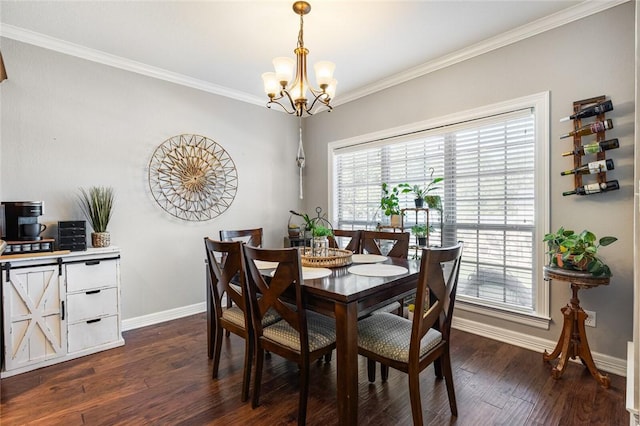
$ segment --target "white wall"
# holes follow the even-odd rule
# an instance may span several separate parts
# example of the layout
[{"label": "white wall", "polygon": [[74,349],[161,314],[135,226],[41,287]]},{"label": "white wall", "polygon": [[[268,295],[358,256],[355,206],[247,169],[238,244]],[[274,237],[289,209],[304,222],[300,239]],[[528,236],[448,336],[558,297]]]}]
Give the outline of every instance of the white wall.
[{"label": "white wall", "polygon": [[[307,210],[316,205],[326,206],[328,202],[327,167],[327,143],[425,120],[545,91],[550,91],[551,229],[555,230],[562,225],[580,231],[585,228],[593,230],[598,236],[613,235],[620,239],[612,246],[603,248],[601,253],[614,273],[610,286],[581,291],[579,295],[583,308],[597,312],[597,328],[588,330],[590,346],[594,351],[622,359],[626,358],[626,343],[632,335],[633,265],[633,238],[634,68],[634,2],[629,2],[600,13],[413,80],[403,84],[338,107],[330,114],[319,114],[305,121],[307,140]],[[615,128],[607,132],[607,136],[620,138],[621,148],[607,156],[615,161],[615,170],[607,174],[608,178],[620,180],[621,190],[593,197],[562,197],[561,192],[572,188],[574,179],[560,176],[560,171],[571,168],[571,159],[560,155],[570,147],[571,141],[558,137],[570,130],[570,124],[558,122],[559,118],[571,114],[573,101],[607,94],[613,101],[615,110],[606,116],[613,118]],[[542,330],[459,311],[457,317],[508,329],[554,342],[560,334],[563,319],[560,310],[570,299],[569,285],[561,282],[551,282],[551,310],[552,322],[550,330]]]},{"label": "white wall", "polygon": [[[0,196],[3,201],[45,200],[46,212],[40,221],[50,226],[45,235],[55,237],[57,221],[83,219],[76,201],[79,186],[107,185],[115,187],[116,197],[114,215],[109,227],[112,243],[122,249],[122,303],[124,320],[205,302],[204,249],[203,236],[217,236],[220,229],[264,227],[266,246],[281,246],[291,208],[298,208],[296,155],[297,147],[297,121],[277,112],[68,56],[7,39],[2,39],[2,53],[10,76],[1,86],[2,115],[1,122]],[[164,140],[182,133],[200,134],[216,141],[229,153],[235,163],[239,178],[238,192],[230,208],[218,218],[205,222],[186,222],[172,217],[158,206],[148,190],[147,167],[152,154]]]}]

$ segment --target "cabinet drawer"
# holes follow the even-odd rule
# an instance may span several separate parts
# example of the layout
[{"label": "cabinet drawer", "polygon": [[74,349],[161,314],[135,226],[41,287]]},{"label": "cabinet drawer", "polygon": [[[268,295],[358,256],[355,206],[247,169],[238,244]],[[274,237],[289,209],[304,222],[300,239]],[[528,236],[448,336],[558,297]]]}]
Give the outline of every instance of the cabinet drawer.
[{"label": "cabinet drawer", "polygon": [[85,320],[93,319],[98,317],[117,314],[118,310],[117,288],[107,288],[109,289],[90,290],[86,292],[67,295],[67,321],[70,323]]},{"label": "cabinet drawer", "polygon": [[68,325],[68,349],[69,353],[75,352],[116,341],[118,340],[119,334],[118,315],[112,316]]},{"label": "cabinet drawer", "polygon": [[104,287],[115,287],[117,284],[117,259],[104,260],[94,261],[90,260],[86,262],[69,264],[66,265],[67,293],[87,290]]}]

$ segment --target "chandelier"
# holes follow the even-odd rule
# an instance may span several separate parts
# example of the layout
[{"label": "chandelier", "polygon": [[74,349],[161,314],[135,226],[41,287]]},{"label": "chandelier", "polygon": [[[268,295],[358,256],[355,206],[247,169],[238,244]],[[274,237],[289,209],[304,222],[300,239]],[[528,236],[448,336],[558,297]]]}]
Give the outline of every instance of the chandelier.
[{"label": "chandelier", "polygon": [[[332,62],[320,61],[314,65],[317,85],[319,89],[314,88],[309,82],[307,75],[307,56],[309,52],[304,46],[303,33],[303,16],[309,13],[311,9],[310,4],[304,1],[296,1],[293,5],[293,11],[300,16],[300,26],[297,47],[294,51],[297,60],[286,57],[278,57],[273,60],[275,71],[262,74],[265,91],[269,98],[267,105],[268,109],[273,104],[277,104],[288,113],[301,117],[305,114],[312,115],[314,107],[324,106],[331,110],[330,100],[335,96],[337,82],[333,77],[335,66]],[[306,97],[310,93],[310,100]]]}]

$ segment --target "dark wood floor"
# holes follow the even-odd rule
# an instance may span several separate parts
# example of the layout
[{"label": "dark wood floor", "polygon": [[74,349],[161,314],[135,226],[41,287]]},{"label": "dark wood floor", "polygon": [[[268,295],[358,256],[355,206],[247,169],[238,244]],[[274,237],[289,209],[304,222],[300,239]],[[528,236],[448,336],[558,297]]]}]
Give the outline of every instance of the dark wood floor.
[{"label": "dark wood floor", "polygon": [[[255,410],[240,401],[243,343],[236,335],[224,340],[219,381],[210,379],[211,363],[206,354],[206,325],[205,314],[186,318],[125,332],[126,346],[1,380],[1,424],[5,426],[30,424],[39,425],[278,425],[295,424],[297,412],[297,366],[274,355],[266,361],[261,406]],[[454,330],[452,354],[459,415],[457,419],[450,417],[444,382],[435,380],[431,366],[420,376],[426,425],[629,425],[629,418],[624,406],[625,378],[611,375],[611,389],[602,389],[582,366],[571,362],[561,380],[551,379],[548,365],[543,364],[541,354],[466,333]],[[369,384],[366,377],[365,361],[360,359],[359,420],[362,425],[411,425],[407,378],[403,373],[391,370],[388,382]],[[329,426],[336,422],[335,360],[328,364],[313,364],[307,424]]]}]

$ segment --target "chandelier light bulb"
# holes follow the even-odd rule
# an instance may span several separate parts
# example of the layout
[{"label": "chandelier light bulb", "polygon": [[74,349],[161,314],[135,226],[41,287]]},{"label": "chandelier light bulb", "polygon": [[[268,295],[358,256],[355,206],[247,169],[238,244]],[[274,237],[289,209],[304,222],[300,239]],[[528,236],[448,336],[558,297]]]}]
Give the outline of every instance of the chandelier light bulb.
[{"label": "chandelier light bulb", "polygon": [[262,78],[263,80],[265,93],[272,99],[276,94],[280,92],[281,87],[277,78],[276,73],[272,72],[267,72],[262,74]]},{"label": "chandelier light bulb", "polygon": [[333,78],[333,74],[335,69],[335,64],[331,62],[327,61],[320,61],[315,64],[314,67],[316,78],[317,86],[322,88],[324,84],[328,86]]},{"label": "chandelier light bulb", "polygon": [[337,80],[334,78],[333,77],[330,81],[328,86],[325,91],[328,95],[329,99],[333,99],[335,96],[336,92]]},{"label": "chandelier light bulb", "polygon": [[283,81],[285,86],[292,80],[295,68],[295,62],[292,58],[286,57],[278,57],[273,59],[273,63],[277,80],[281,83],[282,85]]}]

